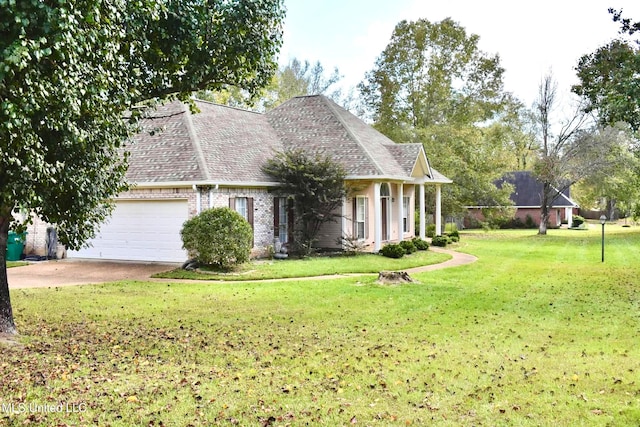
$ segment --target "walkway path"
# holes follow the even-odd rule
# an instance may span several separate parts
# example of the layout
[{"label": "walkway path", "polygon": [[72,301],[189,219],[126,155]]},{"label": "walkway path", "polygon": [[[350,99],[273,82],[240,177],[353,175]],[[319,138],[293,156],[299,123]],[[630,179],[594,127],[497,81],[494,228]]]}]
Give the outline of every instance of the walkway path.
[{"label": "walkway path", "polygon": [[[378,273],[346,273],[342,274],[338,274],[302,277],[249,280],[228,281],[218,280],[175,279],[150,278],[149,281],[155,281],[171,283],[200,283],[204,282],[217,283],[245,283],[249,282],[253,283],[260,282],[264,283],[309,280],[324,280],[351,277],[378,276]],[[404,269],[401,270],[411,274],[425,272],[464,265],[472,263],[476,261],[477,257],[459,252],[438,247],[430,246],[429,250],[435,252],[449,254],[453,258],[441,263]]]},{"label": "walkway path", "polygon": [[418,273],[442,269],[470,264],[478,260],[476,256],[459,252],[438,247],[430,246],[429,250],[436,252],[448,254],[453,257],[449,260],[441,263],[418,267],[407,269],[406,270],[409,274],[414,273]]},{"label": "walkway path", "polygon": [[[22,267],[8,268],[9,289],[53,287],[103,283],[124,280],[132,280],[177,283],[202,283],[202,280],[175,279],[164,279],[150,278],[151,275],[176,267],[176,265],[156,264],[152,263],[148,264],[125,262],[115,262],[73,260],[47,261]],[[430,251],[449,254],[452,258],[442,263],[405,269],[401,270],[411,274],[425,272],[468,264],[474,262],[477,258],[471,255],[432,246]],[[349,277],[374,276],[378,273],[350,273],[307,277],[252,280],[243,280],[237,282],[270,282],[332,279]],[[221,281],[211,280],[206,282],[223,282]]]}]

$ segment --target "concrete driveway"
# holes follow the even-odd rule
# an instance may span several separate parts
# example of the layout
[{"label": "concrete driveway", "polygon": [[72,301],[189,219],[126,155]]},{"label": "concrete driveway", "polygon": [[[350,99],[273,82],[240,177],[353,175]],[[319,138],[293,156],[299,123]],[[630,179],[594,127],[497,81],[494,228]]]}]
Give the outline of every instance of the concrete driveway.
[{"label": "concrete driveway", "polygon": [[47,287],[64,286],[84,284],[91,284],[125,280],[148,280],[152,274],[176,268],[180,264],[142,263],[132,262],[102,261],[71,259],[36,262],[26,266],[7,269],[9,289]]}]

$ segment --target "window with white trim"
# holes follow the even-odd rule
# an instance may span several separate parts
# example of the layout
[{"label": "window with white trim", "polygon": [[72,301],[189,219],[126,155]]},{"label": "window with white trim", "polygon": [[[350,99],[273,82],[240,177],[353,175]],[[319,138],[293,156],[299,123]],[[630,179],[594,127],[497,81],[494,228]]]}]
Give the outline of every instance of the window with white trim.
[{"label": "window with white trim", "polygon": [[235,210],[244,218],[248,220],[247,198],[245,197],[238,197],[236,198],[235,199]]},{"label": "window with white trim", "polygon": [[410,232],[410,225],[409,220],[410,216],[409,213],[410,197],[404,195],[403,200],[403,232],[406,233]]},{"label": "window with white trim", "polygon": [[367,198],[362,196],[355,197],[355,216],[354,220],[355,224],[355,237],[359,239],[366,239],[366,228]]}]

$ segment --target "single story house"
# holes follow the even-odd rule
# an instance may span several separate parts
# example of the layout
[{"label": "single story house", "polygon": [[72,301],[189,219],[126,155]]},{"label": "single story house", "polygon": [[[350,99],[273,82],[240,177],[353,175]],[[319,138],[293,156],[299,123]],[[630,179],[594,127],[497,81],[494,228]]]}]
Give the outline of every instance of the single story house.
[{"label": "single story house", "polygon": [[[529,171],[514,171],[506,174],[494,184],[500,189],[504,183],[508,183],[512,185],[514,190],[510,196],[515,212],[514,217],[525,223],[528,216],[538,226],[541,220],[541,210],[542,204],[543,184]],[[570,198],[570,187],[561,192],[556,189],[555,192],[558,193],[553,199],[550,205],[549,216],[549,226],[558,227],[565,221],[571,228],[573,214],[577,212],[579,205]],[[470,217],[474,218],[480,221],[484,219],[482,209],[490,206],[467,206]]]},{"label": "single story house", "polygon": [[[195,100],[199,113],[194,114],[181,102],[173,102],[160,107],[143,123],[144,129],[128,147],[130,154],[127,178],[132,185],[131,190],[118,196],[113,216],[104,223],[88,248],[67,252],[67,257],[148,261],[182,262],[188,258],[179,236],[183,222],[207,208],[227,206],[237,211],[249,221],[254,231],[254,256],[264,255],[277,238],[284,244],[291,239],[293,214],[286,199],[275,197],[271,191],[278,183],[262,171],[262,165],[277,153],[289,148],[301,148],[310,154],[323,153],[343,165],[347,173],[346,184],[355,191],[343,203],[339,212],[341,221],[327,224],[321,231],[318,247],[340,249],[340,236],[357,237],[370,251],[377,251],[387,242],[396,242],[414,236],[414,205],[416,196],[421,212],[425,211],[424,185],[433,185],[436,189],[435,221],[440,222],[440,188],[451,181],[431,167],[421,143],[398,145],[323,95],[297,97],[264,114]],[[43,234],[34,230],[28,235],[27,250],[38,252],[42,246],[35,242],[29,247],[29,238]],[[425,215],[420,215],[419,236],[425,237]]]}]

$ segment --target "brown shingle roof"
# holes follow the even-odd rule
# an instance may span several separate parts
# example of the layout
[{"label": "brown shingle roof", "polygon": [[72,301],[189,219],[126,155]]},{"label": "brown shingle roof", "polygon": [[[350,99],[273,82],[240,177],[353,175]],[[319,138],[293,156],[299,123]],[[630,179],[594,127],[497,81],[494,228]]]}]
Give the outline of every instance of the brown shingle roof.
[{"label": "brown shingle roof", "polygon": [[227,107],[205,102],[198,101],[197,104],[201,112],[192,116],[195,133],[199,139],[203,155],[208,168],[210,179],[219,182],[265,182],[274,181],[271,177],[262,172],[261,168],[269,158],[273,157],[275,153],[282,150],[282,145],[274,131],[263,114]]},{"label": "brown shingle roof", "polygon": [[[356,177],[374,176],[395,177],[405,177],[411,173],[403,162],[408,160],[399,161],[396,157],[403,149],[397,150],[394,142],[324,96],[314,95],[293,98],[266,114],[271,124],[287,148],[299,147],[314,154],[319,153],[330,156],[343,165],[349,176]],[[407,144],[406,146],[419,146],[421,144]],[[410,161],[415,162],[416,156]],[[417,147],[412,148],[417,153]]]},{"label": "brown shingle roof", "polygon": [[206,175],[200,164],[197,153],[194,149],[189,127],[185,122],[186,107],[180,103],[174,102],[161,107],[142,123],[143,131],[137,135],[127,148],[130,152],[127,180],[131,182],[201,181],[206,179]]},{"label": "brown shingle roof", "polygon": [[[261,166],[277,152],[287,148],[301,148],[310,153],[328,155],[343,165],[349,178],[368,178],[405,179],[410,177],[417,160],[423,153],[422,144],[397,144],[324,96],[317,95],[293,98],[265,115],[202,101],[195,101],[200,112],[194,115],[182,103],[174,102],[160,107],[142,124],[145,131],[135,137],[134,143],[130,145],[130,165],[127,177],[130,182],[139,183],[168,182],[191,182],[263,184],[274,180],[262,172]],[[432,180],[437,172],[431,169]]]}]

